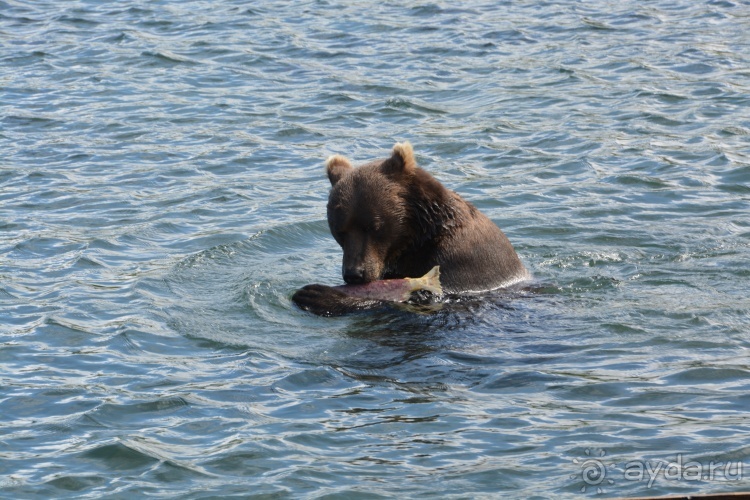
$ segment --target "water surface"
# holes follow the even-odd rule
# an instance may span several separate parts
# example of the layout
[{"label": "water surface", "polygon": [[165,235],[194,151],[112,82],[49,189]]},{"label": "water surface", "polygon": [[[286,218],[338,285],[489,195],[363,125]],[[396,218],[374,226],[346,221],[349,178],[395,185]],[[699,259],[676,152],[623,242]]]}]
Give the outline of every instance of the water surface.
[{"label": "water surface", "polygon": [[[195,498],[261,495],[298,498],[477,497],[529,498],[650,495],[750,490],[750,363],[747,356],[750,319],[750,5],[747,1],[559,2],[555,1],[431,3],[325,1],[265,3],[193,1],[69,2],[0,0],[0,496],[11,498],[117,498],[141,495]],[[427,315],[393,311],[333,319],[313,317],[291,306],[290,293],[309,282],[340,284],[340,251],[328,231],[324,210],[328,187],[321,164],[328,155],[340,152],[359,162],[383,156],[401,139],[413,142],[420,164],[487,214],[507,233],[541,290],[501,293]],[[726,463],[710,475],[634,479],[631,465],[678,463]]]}]

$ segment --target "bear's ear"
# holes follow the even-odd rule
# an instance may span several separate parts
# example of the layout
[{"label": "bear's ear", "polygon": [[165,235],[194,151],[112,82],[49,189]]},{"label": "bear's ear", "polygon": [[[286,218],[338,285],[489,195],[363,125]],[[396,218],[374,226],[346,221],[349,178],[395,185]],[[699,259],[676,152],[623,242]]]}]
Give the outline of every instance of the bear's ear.
[{"label": "bear's ear", "polygon": [[392,151],[392,156],[384,162],[381,168],[386,175],[397,177],[413,174],[417,167],[412,146],[407,140],[407,142],[395,144]]},{"label": "bear's ear", "polygon": [[352,170],[352,166],[348,159],[341,155],[333,155],[327,159],[326,164],[325,162],[327,175],[333,187],[346,173]]}]

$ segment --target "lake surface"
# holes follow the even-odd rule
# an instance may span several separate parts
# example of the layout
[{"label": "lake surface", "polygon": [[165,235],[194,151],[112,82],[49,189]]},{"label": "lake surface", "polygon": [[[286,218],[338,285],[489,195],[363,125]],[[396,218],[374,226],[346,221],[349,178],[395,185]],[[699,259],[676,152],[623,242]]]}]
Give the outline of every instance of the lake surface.
[{"label": "lake surface", "polygon": [[[309,1],[265,2],[174,0],[117,2],[0,0],[0,496],[6,498],[260,497],[275,498],[563,498],[636,496],[750,490],[750,2],[737,0],[420,2]],[[329,185],[322,168],[326,156],[341,152],[359,163],[387,155],[396,141],[411,140],[421,165],[482,210],[505,231],[534,277],[533,290],[501,292],[429,314],[388,311],[332,319],[310,316],[291,305],[290,294],[306,283],[340,284],[340,254],[324,219]]]}]

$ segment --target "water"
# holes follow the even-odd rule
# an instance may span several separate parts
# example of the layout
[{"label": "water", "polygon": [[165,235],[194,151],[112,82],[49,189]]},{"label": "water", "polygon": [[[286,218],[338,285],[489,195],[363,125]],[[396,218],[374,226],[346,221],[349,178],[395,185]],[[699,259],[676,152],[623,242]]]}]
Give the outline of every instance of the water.
[{"label": "water", "polygon": [[[266,3],[190,1],[70,2],[0,0],[0,496],[7,498],[122,498],[140,495],[194,498],[241,496],[313,498],[472,497],[532,498],[653,495],[750,490],[750,363],[748,359],[750,315],[750,1],[450,2],[417,3],[334,1]],[[359,162],[384,156],[398,139],[413,142],[420,163],[499,223],[535,277],[539,291],[506,293],[429,315],[394,311],[334,319],[312,317],[294,308],[288,299],[295,289],[310,282],[339,284],[340,253],[325,223],[326,181],[321,164],[329,154],[342,153]],[[634,463],[654,467],[682,461],[703,467],[655,477],[634,477]],[[706,474],[712,461],[733,467]]]}]

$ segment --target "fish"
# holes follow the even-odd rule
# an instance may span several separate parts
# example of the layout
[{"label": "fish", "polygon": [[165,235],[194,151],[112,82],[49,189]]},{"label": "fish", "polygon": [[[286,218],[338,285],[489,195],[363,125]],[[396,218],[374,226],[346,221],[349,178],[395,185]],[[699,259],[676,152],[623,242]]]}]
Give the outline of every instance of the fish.
[{"label": "fish", "polygon": [[409,300],[412,292],[419,290],[426,290],[436,295],[442,295],[442,287],[440,283],[440,277],[439,266],[435,266],[430,271],[420,278],[414,278],[392,279],[380,280],[362,284],[342,285],[332,287],[352,297],[374,300],[381,300],[395,302],[405,302]]}]

